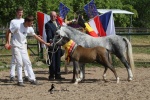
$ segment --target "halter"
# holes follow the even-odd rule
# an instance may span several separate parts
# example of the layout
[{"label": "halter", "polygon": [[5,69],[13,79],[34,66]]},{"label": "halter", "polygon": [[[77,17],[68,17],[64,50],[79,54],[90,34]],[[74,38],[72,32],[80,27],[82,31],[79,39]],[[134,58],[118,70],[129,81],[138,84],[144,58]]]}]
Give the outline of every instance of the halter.
[{"label": "halter", "polygon": [[52,52],[50,51],[48,51],[48,52],[54,53],[58,51],[58,46],[57,48],[54,52],[54,50],[57,44],[61,41],[63,37],[61,36],[60,35],[61,38],[56,42],[54,42],[58,39],[56,37],[59,35],[55,35],[52,43],[53,47],[53,48]]}]

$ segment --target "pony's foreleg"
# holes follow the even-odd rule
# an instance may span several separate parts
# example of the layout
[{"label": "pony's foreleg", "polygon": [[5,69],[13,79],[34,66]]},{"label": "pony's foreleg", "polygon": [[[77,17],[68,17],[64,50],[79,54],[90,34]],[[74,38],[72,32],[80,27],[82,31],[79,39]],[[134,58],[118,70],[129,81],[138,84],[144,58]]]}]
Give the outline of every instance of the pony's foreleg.
[{"label": "pony's foreleg", "polygon": [[65,66],[64,70],[66,74],[68,74],[68,70],[67,65],[69,64],[66,60],[65,62]]},{"label": "pony's foreleg", "polygon": [[82,82],[85,78],[85,63],[81,63],[79,64],[80,68],[80,78]]},{"label": "pony's foreleg", "polygon": [[79,75],[78,77],[79,70],[78,69],[79,65],[77,61],[73,61],[73,77],[72,82],[76,84],[78,84],[79,80]]},{"label": "pony's foreleg", "polygon": [[79,72],[80,70],[80,77],[78,77],[78,73],[77,71],[75,83],[73,84],[79,84],[77,83],[83,80],[83,74],[84,76],[83,71],[83,70],[82,66],[79,66],[80,68]]}]

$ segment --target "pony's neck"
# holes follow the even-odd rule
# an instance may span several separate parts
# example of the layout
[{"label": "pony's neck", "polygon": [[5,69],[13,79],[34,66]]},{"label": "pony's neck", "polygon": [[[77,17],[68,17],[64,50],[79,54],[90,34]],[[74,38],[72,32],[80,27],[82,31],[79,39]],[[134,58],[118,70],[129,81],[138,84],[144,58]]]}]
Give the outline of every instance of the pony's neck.
[{"label": "pony's neck", "polygon": [[66,32],[68,36],[72,38],[76,38],[77,36],[81,37],[82,36],[88,36],[88,35],[78,30],[68,26],[64,28],[67,28],[63,31],[65,31],[65,34]]}]

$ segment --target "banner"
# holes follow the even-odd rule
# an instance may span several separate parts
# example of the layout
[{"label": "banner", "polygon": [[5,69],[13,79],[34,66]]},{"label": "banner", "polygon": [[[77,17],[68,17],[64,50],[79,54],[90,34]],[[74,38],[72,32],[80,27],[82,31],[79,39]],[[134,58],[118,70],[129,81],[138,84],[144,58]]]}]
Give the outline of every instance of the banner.
[{"label": "banner", "polygon": [[70,11],[70,9],[62,3],[60,1],[59,10],[60,17],[64,19],[69,11]]},{"label": "banner", "polygon": [[89,18],[92,18],[98,15],[99,15],[99,14],[95,5],[94,0],[91,0],[89,3],[84,6],[84,9]]},{"label": "banner", "polygon": [[47,42],[47,36],[45,30],[45,24],[50,20],[50,16],[41,12],[37,12],[37,19],[38,25],[39,35],[42,36],[43,40]]},{"label": "banner", "polygon": [[97,16],[92,19],[88,22],[89,24],[95,32],[97,35],[103,37],[101,36],[115,35],[115,33],[116,35],[114,22],[113,15],[112,11],[105,13],[99,16]]}]

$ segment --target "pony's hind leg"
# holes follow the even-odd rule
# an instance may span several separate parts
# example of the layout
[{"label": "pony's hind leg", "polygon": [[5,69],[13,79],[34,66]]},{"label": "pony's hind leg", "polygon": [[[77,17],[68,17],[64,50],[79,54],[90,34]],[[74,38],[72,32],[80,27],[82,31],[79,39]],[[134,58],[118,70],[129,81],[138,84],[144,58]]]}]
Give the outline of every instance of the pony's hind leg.
[{"label": "pony's hind leg", "polygon": [[127,61],[123,55],[122,57],[118,57],[124,65],[126,67],[128,74],[128,81],[131,81],[133,77],[132,70],[131,72],[131,67],[130,67],[128,62]]},{"label": "pony's hind leg", "polygon": [[114,74],[116,78],[117,83],[119,83],[119,79],[120,80],[118,76],[114,67],[113,66],[109,66],[111,67],[108,67]]},{"label": "pony's hind leg", "polygon": [[[106,68],[109,68],[114,74],[116,78],[117,83],[119,83],[119,78],[114,67],[107,61],[106,60],[104,64],[105,68],[106,72],[108,70]],[[105,70],[104,73],[106,73]]]},{"label": "pony's hind leg", "polygon": [[108,68],[106,66],[103,74],[103,79],[106,83],[107,82],[106,77],[106,73]]},{"label": "pony's hind leg", "polygon": [[[106,83],[107,82],[106,77],[106,73],[108,69],[108,67],[105,67],[105,69],[103,75],[103,79]],[[110,53],[108,53],[108,60],[111,65],[112,65],[112,57]]]}]

